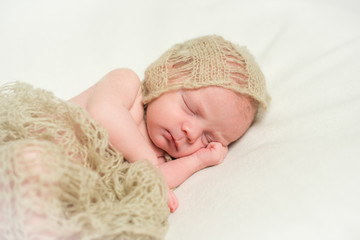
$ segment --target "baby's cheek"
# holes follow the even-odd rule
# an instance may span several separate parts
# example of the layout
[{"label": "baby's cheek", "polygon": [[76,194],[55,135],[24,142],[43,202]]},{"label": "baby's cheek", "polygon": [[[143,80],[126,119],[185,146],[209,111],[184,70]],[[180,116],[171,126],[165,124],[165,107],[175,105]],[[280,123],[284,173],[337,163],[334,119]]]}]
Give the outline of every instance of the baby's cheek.
[{"label": "baby's cheek", "polygon": [[188,145],[184,147],[184,151],[181,152],[181,155],[183,155],[179,157],[181,157],[188,156],[196,153],[201,150],[206,148],[206,146],[201,142],[197,142],[199,143],[195,143],[191,145]]}]

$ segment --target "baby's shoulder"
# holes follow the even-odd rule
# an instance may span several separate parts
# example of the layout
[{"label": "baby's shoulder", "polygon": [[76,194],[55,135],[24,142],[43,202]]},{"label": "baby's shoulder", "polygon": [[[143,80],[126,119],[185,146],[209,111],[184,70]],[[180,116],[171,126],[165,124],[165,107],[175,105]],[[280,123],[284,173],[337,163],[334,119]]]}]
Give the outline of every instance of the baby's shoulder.
[{"label": "baby's shoulder", "polygon": [[124,107],[129,110],[135,107],[140,111],[142,109],[138,109],[139,105],[139,98],[142,99],[139,95],[141,92],[141,84],[139,79],[135,72],[129,69],[122,68],[113,70],[108,73],[99,81],[88,89],[83,92],[75,97],[69,100],[69,101],[79,105],[83,107],[89,111],[102,112],[109,112],[109,109],[117,109],[120,107]]},{"label": "baby's shoulder", "polygon": [[139,89],[141,89],[141,85],[140,80],[136,73],[130,69],[124,68],[119,68],[121,69],[116,69],[109,72],[101,81],[106,85],[107,85],[108,90],[113,92],[120,93],[123,95],[126,95],[132,99],[136,99]]},{"label": "baby's shoulder", "polygon": [[107,89],[109,91],[107,95],[112,95],[112,94],[117,96],[116,98],[121,102],[123,106],[127,108],[134,120],[138,123],[143,119],[144,112],[143,107],[142,100],[141,83],[139,78],[135,72],[130,69],[122,68],[113,70],[106,75],[102,80],[108,83]]},{"label": "baby's shoulder", "polygon": [[117,105],[121,105],[129,110],[133,106],[137,98],[138,93],[141,89],[141,84],[139,78],[136,73],[129,69],[124,68],[120,68],[111,71],[104,76],[100,81],[95,84],[95,88],[93,96],[95,101],[102,104],[111,105],[115,107]]}]

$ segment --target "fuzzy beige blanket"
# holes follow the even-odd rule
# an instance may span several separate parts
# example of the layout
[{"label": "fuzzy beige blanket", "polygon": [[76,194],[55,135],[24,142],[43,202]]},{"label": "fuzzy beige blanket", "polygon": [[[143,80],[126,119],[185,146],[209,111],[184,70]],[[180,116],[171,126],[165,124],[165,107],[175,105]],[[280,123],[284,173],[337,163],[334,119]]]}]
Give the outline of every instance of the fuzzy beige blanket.
[{"label": "fuzzy beige blanket", "polygon": [[167,203],[166,184],[159,171],[146,160],[130,164],[124,160],[122,154],[114,149],[109,142],[107,132],[81,108],[59,99],[43,89],[35,89],[26,83],[13,83],[0,87],[0,239],[40,239],[40,235],[46,235],[53,239],[163,239],[167,231],[169,210]]}]

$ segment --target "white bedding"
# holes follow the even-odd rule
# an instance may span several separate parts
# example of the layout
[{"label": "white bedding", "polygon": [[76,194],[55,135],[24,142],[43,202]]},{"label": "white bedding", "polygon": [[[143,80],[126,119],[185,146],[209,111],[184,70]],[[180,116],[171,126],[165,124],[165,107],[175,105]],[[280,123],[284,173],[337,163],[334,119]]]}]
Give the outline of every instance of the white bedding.
[{"label": "white bedding", "polygon": [[255,56],[266,75],[268,88],[272,98],[271,107],[261,121],[257,121],[243,138],[231,146],[228,156],[222,165],[204,170],[195,174],[175,191],[180,201],[180,208],[169,217],[170,227],[165,240],[221,239],[243,239],[250,240],[275,239],[279,240],[296,239],[360,239],[360,69],[360,2],[356,0],[301,0],[285,1],[194,0],[172,1],[163,0],[105,1],[51,1],[1,0],[0,8],[0,84],[20,80],[52,91],[61,98],[68,99],[94,83],[110,70],[120,67],[132,68],[142,79],[145,68],[171,45],[198,36],[215,33],[241,45],[246,45]]}]

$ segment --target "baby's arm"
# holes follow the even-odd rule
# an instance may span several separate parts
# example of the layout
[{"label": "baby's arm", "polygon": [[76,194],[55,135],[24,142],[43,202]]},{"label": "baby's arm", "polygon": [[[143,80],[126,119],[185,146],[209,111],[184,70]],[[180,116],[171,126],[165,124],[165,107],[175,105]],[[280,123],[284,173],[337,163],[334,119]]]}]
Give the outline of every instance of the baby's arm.
[{"label": "baby's arm", "polygon": [[193,174],[198,171],[204,168],[222,163],[227,153],[228,148],[217,142],[211,142],[207,147],[199,150],[191,155],[184,157],[171,161],[159,165],[160,170],[166,178],[167,184],[170,189],[176,187],[182,183]]},{"label": "baby's arm", "polygon": [[[92,117],[103,125],[108,132],[110,141],[115,148],[122,152],[127,161],[132,162],[143,159],[147,159],[156,164],[157,162],[157,156],[144,136],[140,132],[138,124],[132,116],[130,112],[133,109],[137,109],[136,104],[141,104],[138,97],[141,97],[141,90],[140,81],[136,74],[127,69],[118,69],[109,73],[105,76],[94,86],[94,90],[87,100],[86,108]],[[142,119],[142,113],[139,119]]]}]

